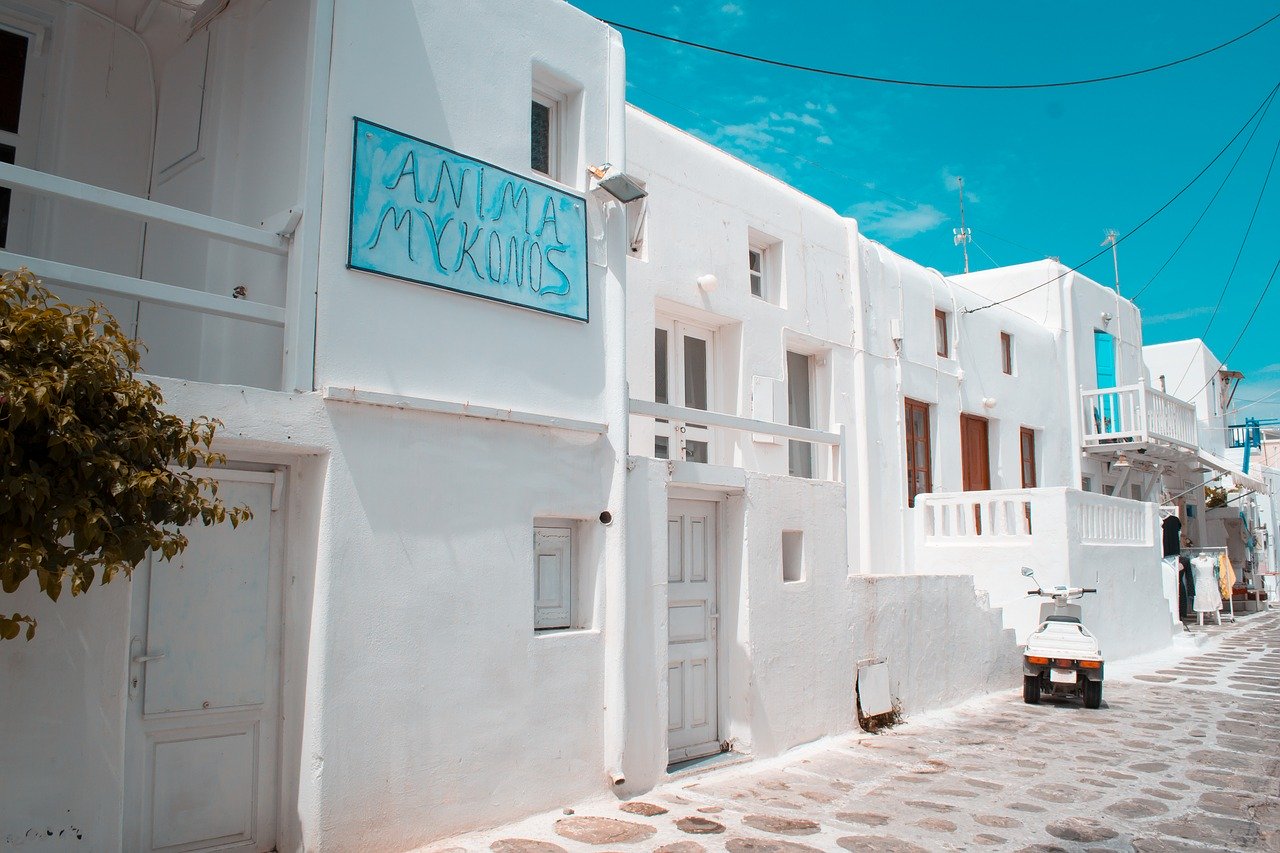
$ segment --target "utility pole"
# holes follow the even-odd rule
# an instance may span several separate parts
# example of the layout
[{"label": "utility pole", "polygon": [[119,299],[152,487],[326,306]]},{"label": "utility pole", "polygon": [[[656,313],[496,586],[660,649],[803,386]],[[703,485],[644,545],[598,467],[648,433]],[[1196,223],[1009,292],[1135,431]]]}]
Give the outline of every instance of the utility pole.
[{"label": "utility pole", "polygon": [[953,241],[954,245],[962,246],[964,259],[964,273],[969,273],[969,259],[967,247],[971,239],[971,230],[965,225],[963,177],[958,177],[958,184],[960,215],[960,227],[953,230]]},{"label": "utility pole", "polygon": [[1115,281],[1115,289],[1118,295],[1120,294],[1120,283],[1118,269],[1118,255],[1117,250],[1118,234],[1115,229],[1107,229],[1105,239],[1100,245],[1105,246],[1109,244],[1112,252]]}]

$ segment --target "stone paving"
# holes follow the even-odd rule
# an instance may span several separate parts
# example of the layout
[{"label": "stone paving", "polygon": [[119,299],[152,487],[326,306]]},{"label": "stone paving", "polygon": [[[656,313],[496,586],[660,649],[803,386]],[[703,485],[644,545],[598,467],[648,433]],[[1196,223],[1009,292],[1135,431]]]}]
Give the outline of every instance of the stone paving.
[{"label": "stone paving", "polygon": [[460,837],[428,848],[433,853],[492,850],[501,853],[580,853],[584,851],[643,850],[664,853],[799,853],[848,850],[893,853],[940,850],[1045,851],[1131,851],[1280,850],[1280,611],[1271,611],[1203,632],[1212,636],[1202,649],[1111,667],[1105,684],[1103,709],[1088,712],[1076,701],[1044,699],[1037,707],[1022,704],[1020,690],[983,697],[946,712],[925,715],[880,734],[856,734],[833,738],[770,761],[741,765],[666,784],[631,802],[601,799],[492,831]]}]

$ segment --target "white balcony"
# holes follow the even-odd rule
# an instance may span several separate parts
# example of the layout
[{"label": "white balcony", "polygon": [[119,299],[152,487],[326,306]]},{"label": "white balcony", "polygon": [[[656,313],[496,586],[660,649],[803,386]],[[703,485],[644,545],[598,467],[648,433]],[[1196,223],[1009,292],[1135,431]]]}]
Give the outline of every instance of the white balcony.
[{"label": "white balcony", "polygon": [[1061,487],[919,495],[911,512],[915,532],[909,570],[916,573],[973,575],[976,588],[985,592],[991,605],[1003,609],[1005,626],[1014,629],[1021,642],[1037,623],[1040,599],[1026,595],[1034,584],[1020,575],[1021,566],[1032,567],[1041,586],[1060,584],[1098,588],[1099,593],[1085,598],[1085,622],[1103,641],[1104,653],[1113,658],[1157,648],[1169,641],[1176,604],[1165,587],[1155,505]]},{"label": "white balcony", "polygon": [[[119,297],[147,304],[273,329],[278,348],[289,333],[286,307],[283,303],[257,302],[227,285],[222,292],[210,292],[205,281],[189,281],[184,284],[162,282],[0,249],[0,271],[27,267],[57,295],[67,286],[96,298]],[[286,215],[277,229],[250,226],[15,165],[0,163],[0,185],[35,196],[90,207],[121,217],[164,226],[237,249],[284,257],[281,274],[287,275],[292,233],[302,214]],[[291,384],[286,377],[287,365],[281,365],[278,382],[267,384],[278,389]],[[177,378],[200,378],[160,367],[159,373]],[[283,293],[284,286],[273,289]]]},{"label": "white balcony", "polygon": [[1120,450],[1133,450],[1164,459],[1177,460],[1196,453],[1199,446],[1195,405],[1141,384],[1081,391],[1082,444],[1085,452],[1114,452]]}]

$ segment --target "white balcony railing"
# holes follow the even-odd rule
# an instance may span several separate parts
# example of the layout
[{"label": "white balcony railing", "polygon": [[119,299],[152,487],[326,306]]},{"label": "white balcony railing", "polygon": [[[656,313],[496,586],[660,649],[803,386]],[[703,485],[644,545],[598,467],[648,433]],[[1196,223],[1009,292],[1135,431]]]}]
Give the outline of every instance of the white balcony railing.
[{"label": "white balcony railing", "polygon": [[1160,442],[1194,450],[1198,443],[1197,423],[1194,405],[1141,384],[1120,387],[1081,391],[1082,440],[1086,448],[1110,444]]},{"label": "white balcony railing", "polygon": [[747,418],[716,412],[677,406],[632,398],[628,401],[630,414],[663,420],[685,423],[696,423],[717,430],[727,430],[747,435],[764,435],[826,447],[830,455],[829,467],[820,463],[814,467],[815,479],[825,466],[830,473],[830,481],[848,481],[844,466],[848,459],[846,429],[842,424],[837,433]]},{"label": "white balcony railing", "polygon": [[[65,200],[109,211],[118,215],[150,223],[161,223],[222,242],[274,255],[287,256],[290,250],[289,234],[242,224],[15,165],[0,163],[0,185],[52,199]],[[61,283],[98,295],[118,296],[149,303],[280,328],[286,327],[286,311],[284,307],[126,275],[0,250],[0,269],[13,270],[25,266],[48,283]],[[299,214],[287,218],[289,232],[296,226]]]},{"label": "white balcony railing", "polygon": [[1128,546],[1148,546],[1154,541],[1153,504],[1065,488],[1036,489],[982,491],[917,495],[915,511],[920,542],[928,546],[999,544],[1003,542],[1052,546],[1070,542],[1087,545]]}]

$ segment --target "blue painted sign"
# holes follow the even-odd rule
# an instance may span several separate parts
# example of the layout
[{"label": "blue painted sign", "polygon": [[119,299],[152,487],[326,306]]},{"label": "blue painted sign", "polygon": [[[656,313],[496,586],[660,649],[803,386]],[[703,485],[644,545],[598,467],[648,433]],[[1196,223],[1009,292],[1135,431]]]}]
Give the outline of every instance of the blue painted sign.
[{"label": "blue painted sign", "polygon": [[580,197],[356,117],[348,266],[357,269],[499,301],[583,321],[589,320],[585,202]]}]

